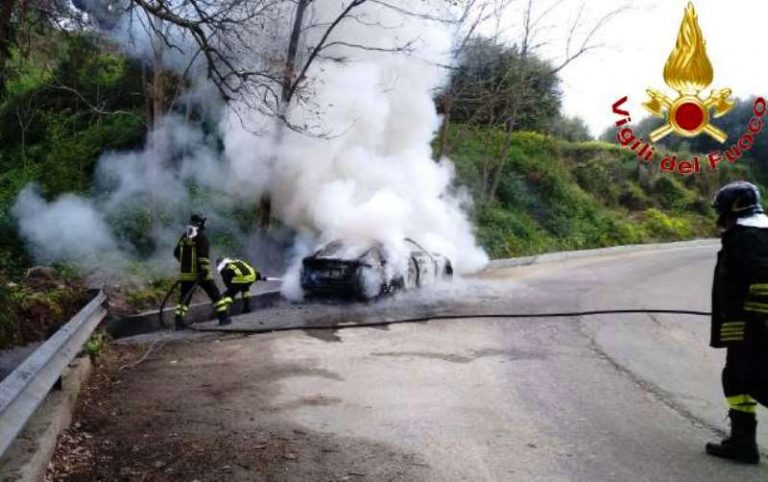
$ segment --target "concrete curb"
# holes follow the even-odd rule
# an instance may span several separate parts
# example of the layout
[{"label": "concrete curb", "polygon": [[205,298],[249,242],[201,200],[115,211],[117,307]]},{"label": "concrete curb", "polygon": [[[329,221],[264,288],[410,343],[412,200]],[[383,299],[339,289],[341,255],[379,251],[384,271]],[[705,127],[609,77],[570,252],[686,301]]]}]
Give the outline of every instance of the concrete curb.
[{"label": "concrete curb", "polygon": [[[151,311],[123,318],[111,318],[105,322],[106,331],[114,338],[121,338],[163,330],[160,320],[159,311]],[[212,320],[213,308],[210,302],[191,304],[186,320],[192,324]],[[273,306],[282,300],[280,291],[270,291],[251,295],[251,308],[256,310]],[[242,300],[238,298],[230,307],[230,315],[236,315],[242,313]],[[164,311],[164,315],[171,323],[174,316],[175,302]]]},{"label": "concrete curb", "polygon": [[61,389],[53,388],[0,461],[0,480],[4,482],[38,482],[43,480],[47,466],[53,455],[59,435],[70,426],[80,388],[88,379],[92,370],[92,364],[88,355],[74,359],[61,374]]},{"label": "concrete curb", "polygon": [[719,239],[696,239],[698,240],[667,243],[646,244],[632,245],[626,245],[604,248],[558,252],[525,257],[491,260],[484,270],[491,270],[546,263],[557,262],[572,259],[595,257],[622,254],[631,254],[644,251],[680,249],[699,247],[714,247],[719,245]]}]

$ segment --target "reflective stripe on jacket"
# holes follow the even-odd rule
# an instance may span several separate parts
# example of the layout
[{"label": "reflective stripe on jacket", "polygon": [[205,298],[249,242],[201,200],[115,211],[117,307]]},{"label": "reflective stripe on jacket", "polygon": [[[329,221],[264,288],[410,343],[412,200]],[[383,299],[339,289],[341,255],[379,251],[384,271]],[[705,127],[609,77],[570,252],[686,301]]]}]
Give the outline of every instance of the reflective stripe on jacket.
[{"label": "reflective stripe on jacket", "polygon": [[736,225],[722,234],[722,248],[718,254],[712,292],[712,313],[710,345],[717,348],[740,344],[756,345],[762,343],[767,333],[766,324],[768,317],[768,229],[751,226]]},{"label": "reflective stripe on jacket", "polygon": [[221,272],[223,280],[228,287],[233,284],[238,285],[246,285],[254,283],[258,277],[258,272],[256,269],[246,262],[241,260],[234,260],[227,264]]},{"label": "reflective stripe on jacket", "polygon": [[213,276],[210,268],[209,247],[207,238],[203,232],[199,231],[197,235],[193,238],[189,238],[186,234],[182,235],[174,251],[174,255],[180,264],[180,273],[178,279],[182,281],[193,281],[197,279],[198,275],[201,271],[205,273],[204,279],[212,280]]}]

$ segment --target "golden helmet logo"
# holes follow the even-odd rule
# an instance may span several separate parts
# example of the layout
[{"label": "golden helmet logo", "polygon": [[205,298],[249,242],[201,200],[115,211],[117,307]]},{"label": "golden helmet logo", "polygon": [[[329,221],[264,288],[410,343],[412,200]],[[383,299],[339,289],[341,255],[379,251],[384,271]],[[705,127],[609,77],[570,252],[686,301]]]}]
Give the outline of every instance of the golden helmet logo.
[{"label": "golden helmet logo", "polygon": [[[647,100],[641,104],[650,114],[666,122],[648,134],[648,141],[637,135],[632,127],[632,115],[624,108],[628,95],[618,99],[612,106],[612,113],[622,117],[615,122],[617,129],[617,140],[621,146],[634,152],[641,162],[655,163],[657,155],[654,144],[673,133],[683,137],[690,138],[705,134],[722,144],[728,140],[728,134],[713,124],[711,120],[722,117],[734,108],[735,102],[731,97],[733,91],[729,88],[712,89],[706,98],[703,93],[713,82],[714,70],[706,49],[706,41],[699,25],[697,14],[692,3],[688,2],[675,45],[664,67],[663,76],[666,84],[678,94],[674,99],[655,89],[647,89]],[[754,146],[755,140],[764,130],[764,118],[768,112],[768,106],[764,97],[758,97],[753,100],[752,116],[732,144],[703,155],[696,155],[689,159],[678,159],[674,153],[666,153],[658,163],[660,170],[666,172],[676,172],[683,175],[701,173],[703,168],[718,169],[720,164],[725,162],[732,164],[745,155]]]},{"label": "golden helmet logo", "polygon": [[675,46],[664,67],[664,79],[666,84],[678,93],[677,99],[671,99],[655,89],[648,89],[647,93],[650,99],[642,106],[655,117],[666,119],[667,123],[650,134],[651,141],[656,142],[673,132],[685,137],[694,137],[704,132],[721,143],[726,142],[727,134],[710,123],[710,111],[714,112],[711,117],[718,118],[728,113],[735,104],[730,98],[732,91],[727,88],[712,90],[708,99],[702,100],[699,96],[702,91],[711,85],[714,74],[712,65],[706,51],[706,42],[698,23],[698,19],[693,4],[688,3]]}]

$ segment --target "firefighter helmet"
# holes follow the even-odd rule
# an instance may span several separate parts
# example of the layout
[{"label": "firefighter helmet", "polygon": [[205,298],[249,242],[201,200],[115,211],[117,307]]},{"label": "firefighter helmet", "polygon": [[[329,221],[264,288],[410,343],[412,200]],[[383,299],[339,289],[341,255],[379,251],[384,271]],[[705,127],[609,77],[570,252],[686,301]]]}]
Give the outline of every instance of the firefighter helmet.
[{"label": "firefighter helmet", "polygon": [[192,214],[190,218],[190,225],[194,226],[198,228],[204,228],[207,218],[204,217],[198,214]]},{"label": "firefighter helmet", "polygon": [[716,210],[718,214],[718,224],[724,225],[727,218],[735,219],[764,212],[761,203],[761,197],[758,187],[751,183],[746,181],[735,181],[724,186],[715,194],[712,205]]},{"label": "firefighter helmet", "polygon": [[221,273],[227,265],[233,262],[233,260],[229,258],[225,257],[224,258],[220,257],[219,256],[216,260],[216,268],[219,273]]}]

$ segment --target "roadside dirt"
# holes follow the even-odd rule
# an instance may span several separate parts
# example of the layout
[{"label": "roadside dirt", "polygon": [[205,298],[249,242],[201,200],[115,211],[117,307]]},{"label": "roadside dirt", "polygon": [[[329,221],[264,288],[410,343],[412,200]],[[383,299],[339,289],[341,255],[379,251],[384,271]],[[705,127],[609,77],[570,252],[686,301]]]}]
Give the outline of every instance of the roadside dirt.
[{"label": "roadside dirt", "polygon": [[[358,480],[407,481],[424,480],[427,468],[416,456],[370,441],[313,432],[284,421],[283,414],[300,406],[278,406],[271,401],[279,391],[279,381],[293,376],[335,378],[334,373],[291,366],[270,366],[268,345],[262,337],[234,337],[217,340],[158,342],[143,362],[130,368],[119,369],[141,358],[148,347],[113,345],[100,359],[92,380],[81,395],[72,427],[60,437],[54,458],[49,467],[45,481],[350,481]],[[300,405],[331,404],[335,401],[319,398],[302,399]],[[242,372],[244,357],[247,363],[247,374]],[[237,354],[238,364],[227,361]]]},{"label": "roadside dirt", "polygon": [[46,340],[49,337],[81,309],[90,299],[84,284],[80,280],[59,274],[54,269],[46,267],[36,267],[30,269],[25,279],[18,283],[10,283],[0,274],[0,305],[3,311],[0,315],[0,348],[9,348]]}]

